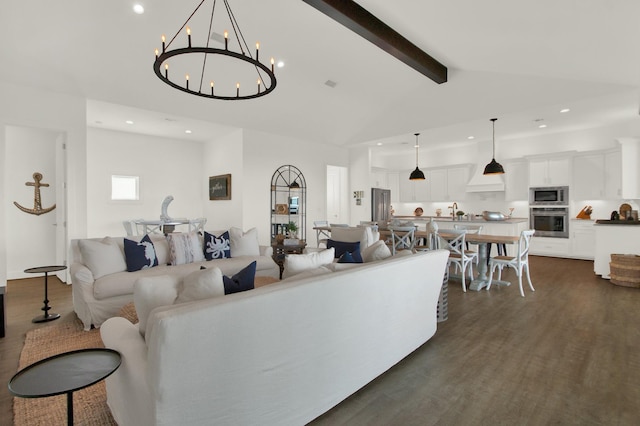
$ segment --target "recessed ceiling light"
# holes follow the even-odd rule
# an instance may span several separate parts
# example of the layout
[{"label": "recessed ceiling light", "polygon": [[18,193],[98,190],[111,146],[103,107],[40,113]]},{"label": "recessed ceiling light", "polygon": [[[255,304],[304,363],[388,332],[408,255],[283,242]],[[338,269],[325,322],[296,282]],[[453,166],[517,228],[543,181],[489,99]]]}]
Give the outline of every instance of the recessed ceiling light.
[{"label": "recessed ceiling light", "polygon": [[282,61],[278,61],[277,63],[277,67],[279,68],[283,68],[285,65],[286,64]]},{"label": "recessed ceiling light", "polygon": [[565,108],[561,110],[560,109],[560,113],[565,113],[570,111],[570,110],[569,108]]},{"label": "recessed ceiling light", "polygon": [[191,134],[192,132],[192,131],[188,129],[186,130],[185,131],[186,134]]},{"label": "recessed ceiling light", "polygon": [[468,136],[467,138],[468,140],[472,140],[476,138],[473,136]]},{"label": "recessed ceiling light", "polygon": [[137,14],[143,14],[144,12],[144,8],[141,4],[137,3],[133,5],[133,11]]},{"label": "recessed ceiling light", "polygon": [[134,122],[130,120],[128,120],[124,123],[131,125],[135,123]]},{"label": "recessed ceiling light", "polygon": [[379,143],[378,141],[377,146],[381,146],[384,144],[380,142]]},{"label": "recessed ceiling light", "polygon": [[548,126],[545,124],[540,124],[538,127],[542,129],[542,128],[546,128]]}]

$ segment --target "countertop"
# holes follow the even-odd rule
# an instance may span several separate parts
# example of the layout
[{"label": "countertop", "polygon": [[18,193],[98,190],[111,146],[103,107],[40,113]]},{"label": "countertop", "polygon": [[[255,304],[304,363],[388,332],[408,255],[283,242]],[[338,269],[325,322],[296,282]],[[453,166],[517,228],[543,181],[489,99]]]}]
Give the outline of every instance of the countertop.
[{"label": "countertop", "polygon": [[632,220],[617,220],[598,219],[595,223],[599,225],[640,225],[640,221]]},{"label": "countertop", "polygon": [[500,221],[489,221],[485,220],[479,215],[477,219],[467,220],[466,218],[462,220],[455,220],[449,216],[428,216],[424,215],[420,216],[396,216],[392,216],[392,220],[394,219],[416,221],[424,221],[426,222],[432,219],[439,222],[441,221],[467,223],[485,223],[508,224],[521,223],[525,222],[529,222],[529,218],[519,218],[515,217],[507,219]]}]

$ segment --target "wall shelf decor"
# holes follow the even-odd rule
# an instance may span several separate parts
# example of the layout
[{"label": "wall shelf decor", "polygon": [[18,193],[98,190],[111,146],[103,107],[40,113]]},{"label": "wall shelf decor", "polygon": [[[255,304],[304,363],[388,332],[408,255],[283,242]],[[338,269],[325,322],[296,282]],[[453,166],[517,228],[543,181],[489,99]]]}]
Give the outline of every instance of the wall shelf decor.
[{"label": "wall shelf decor", "polygon": [[271,225],[271,240],[273,244],[277,241],[279,235],[281,240],[287,233],[288,227],[290,222],[294,222],[297,226],[296,237],[301,240],[306,240],[306,181],[303,174],[297,167],[290,165],[283,165],[276,170],[272,176],[271,185],[270,221]]}]

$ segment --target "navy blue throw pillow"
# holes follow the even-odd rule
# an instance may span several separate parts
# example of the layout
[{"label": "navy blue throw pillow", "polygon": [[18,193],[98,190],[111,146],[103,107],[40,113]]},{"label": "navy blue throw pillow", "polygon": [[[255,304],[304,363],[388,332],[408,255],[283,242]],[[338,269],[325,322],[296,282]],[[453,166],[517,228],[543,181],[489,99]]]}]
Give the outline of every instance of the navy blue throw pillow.
[{"label": "navy blue throw pillow", "polygon": [[254,281],[257,261],[253,261],[253,262],[230,278],[223,275],[223,279],[225,295],[244,291],[254,289]]},{"label": "navy blue throw pillow", "polygon": [[358,251],[352,253],[347,251],[341,256],[337,262],[338,263],[363,263],[362,257]]},{"label": "navy blue throw pillow", "polygon": [[216,236],[205,231],[204,234],[204,255],[206,260],[209,260],[225,258],[231,258],[230,241],[229,231],[227,231],[218,236]]},{"label": "navy blue throw pillow", "polygon": [[340,258],[345,252],[349,252],[353,253],[357,251],[359,254],[360,250],[360,242],[345,242],[337,241],[329,239],[327,243],[327,248],[335,248],[335,253],[334,258]]},{"label": "navy blue throw pillow", "polygon": [[140,242],[133,241],[125,238],[124,241],[124,248],[127,267],[127,272],[132,272],[153,267],[158,265],[158,261],[155,248],[149,236],[145,235]]}]

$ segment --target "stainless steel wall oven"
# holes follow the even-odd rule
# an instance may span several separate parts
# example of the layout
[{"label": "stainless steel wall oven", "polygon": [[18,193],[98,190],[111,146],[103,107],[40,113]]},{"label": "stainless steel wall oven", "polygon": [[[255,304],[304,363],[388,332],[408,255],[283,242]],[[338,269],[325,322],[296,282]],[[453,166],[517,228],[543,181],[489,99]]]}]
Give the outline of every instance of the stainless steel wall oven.
[{"label": "stainless steel wall oven", "polygon": [[568,207],[557,207],[530,207],[530,228],[535,230],[535,236],[542,237],[569,238],[569,211]]}]

